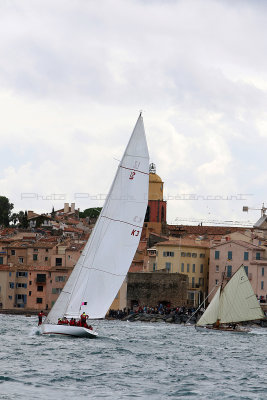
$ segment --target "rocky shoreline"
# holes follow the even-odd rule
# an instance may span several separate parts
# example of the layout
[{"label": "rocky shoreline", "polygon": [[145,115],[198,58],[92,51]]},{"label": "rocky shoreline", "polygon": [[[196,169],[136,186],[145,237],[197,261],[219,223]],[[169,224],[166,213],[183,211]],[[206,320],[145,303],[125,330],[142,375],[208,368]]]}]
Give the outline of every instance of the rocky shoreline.
[{"label": "rocky shoreline", "polygon": [[[179,324],[186,323],[188,320],[190,318],[189,323],[194,324],[196,323],[196,316],[192,316],[191,319],[190,316],[186,314],[162,314],[156,313],[158,314],[137,313],[133,313],[125,316],[119,320],[133,322],[141,321],[142,322],[149,322],[153,323],[162,322]],[[113,320],[117,318],[108,317],[107,319]]]},{"label": "rocky shoreline", "polygon": [[[172,314],[174,315],[169,314],[165,315],[166,314],[155,314],[137,313],[133,313],[135,314],[130,314],[120,319],[122,321],[137,322],[162,323],[183,324],[188,323],[193,325],[196,324],[198,318],[194,314],[191,318],[188,314]],[[267,328],[267,319],[262,321],[254,321],[247,324],[249,325],[255,325]],[[112,320],[116,320],[116,318],[108,317],[105,319]]]},{"label": "rocky shoreline", "polygon": [[[30,316],[39,315],[37,314],[41,311],[33,310],[28,310],[26,311],[22,309],[20,311],[19,309],[15,310],[2,310],[4,309],[0,310],[0,314],[11,315],[23,315],[28,317]],[[48,312],[47,310],[46,313]]]}]

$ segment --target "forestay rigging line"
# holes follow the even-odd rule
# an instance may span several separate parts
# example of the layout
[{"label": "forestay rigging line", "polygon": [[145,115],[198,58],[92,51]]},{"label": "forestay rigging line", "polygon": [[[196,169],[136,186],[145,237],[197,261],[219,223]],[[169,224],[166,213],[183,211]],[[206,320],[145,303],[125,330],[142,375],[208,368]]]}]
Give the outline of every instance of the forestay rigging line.
[{"label": "forestay rigging line", "polygon": [[149,175],[149,173],[142,171],[132,168],[126,167],[120,165],[119,167],[124,169],[137,172],[147,175]]},{"label": "forestay rigging line", "polygon": [[101,218],[105,218],[110,220],[113,221],[122,223],[132,226],[140,228],[144,228],[141,226],[137,225],[124,221],[115,219],[105,216],[101,216]]},{"label": "forestay rigging line", "polygon": [[84,268],[90,270],[94,270],[102,272],[108,274],[116,276],[127,276],[124,274],[120,274],[112,273],[112,272],[100,269],[99,268],[91,267],[84,266]]}]

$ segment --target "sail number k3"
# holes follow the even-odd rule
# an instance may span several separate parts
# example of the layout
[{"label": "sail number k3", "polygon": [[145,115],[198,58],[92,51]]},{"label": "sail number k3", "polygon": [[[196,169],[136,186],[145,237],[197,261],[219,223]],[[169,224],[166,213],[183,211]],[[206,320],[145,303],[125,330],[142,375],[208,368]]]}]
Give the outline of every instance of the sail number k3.
[{"label": "sail number k3", "polygon": [[133,229],[131,233],[132,236],[139,236],[140,231],[138,230]]}]

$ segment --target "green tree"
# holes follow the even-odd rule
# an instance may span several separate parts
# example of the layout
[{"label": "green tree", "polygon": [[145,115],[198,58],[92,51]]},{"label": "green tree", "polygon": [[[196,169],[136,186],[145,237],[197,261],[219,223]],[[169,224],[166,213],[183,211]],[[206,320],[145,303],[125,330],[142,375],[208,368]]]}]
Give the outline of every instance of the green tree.
[{"label": "green tree", "polygon": [[51,216],[54,220],[56,214],[54,208],[54,206],[53,206],[51,214]]},{"label": "green tree", "polygon": [[19,222],[19,225],[22,226],[24,216],[24,212],[23,211],[19,211],[17,215],[17,218]]},{"label": "green tree", "polygon": [[27,211],[25,211],[21,221],[22,228],[28,228],[28,218]]},{"label": "green tree", "polygon": [[28,222],[28,218],[27,211],[20,211],[17,213],[13,213],[10,218],[10,222],[12,222],[15,226],[17,223],[18,221],[18,226],[22,228],[27,228],[29,224]]},{"label": "green tree", "polygon": [[10,216],[11,218],[11,212],[14,207],[15,206],[11,203],[10,203],[8,198],[4,196],[0,196],[0,225],[9,226]]},{"label": "green tree", "polygon": [[94,208],[90,208],[86,209],[82,212],[79,213],[79,217],[82,218],[87,218],[85,217],[94,218],[98,218],[99,215],[102,209],[101,207],[98,207]]},{"label": "green tree", "polygon": [[16,225],[18,221],[18,214],[16,213],[12,213],[11,217],[10,218],[10,222],[14,223],[12,224],[15,225]]}]

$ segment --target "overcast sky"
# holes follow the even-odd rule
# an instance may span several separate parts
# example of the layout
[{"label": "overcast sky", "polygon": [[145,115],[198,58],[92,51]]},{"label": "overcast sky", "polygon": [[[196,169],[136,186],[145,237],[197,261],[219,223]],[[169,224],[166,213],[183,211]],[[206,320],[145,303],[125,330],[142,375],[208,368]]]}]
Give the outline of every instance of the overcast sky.
[{"label": "overcast sky", "polygon": [[258,209],[267,198],[267,1],[149,0],[45,0],[2,0],[0,7],[0,194],[9,197],[17,210],[31,209],[38,212],[61,208],[64,202],[75,202],[81,209],[103,205],[99,196],[107,193],[121,157],[139,113],[142,108],[151,159],[156,165],[157,172],[165,183],[165,195],[168,202],[168,223],[176,223],[180,219],[257,221],[260,211],[241,212],[244,204]]}]

